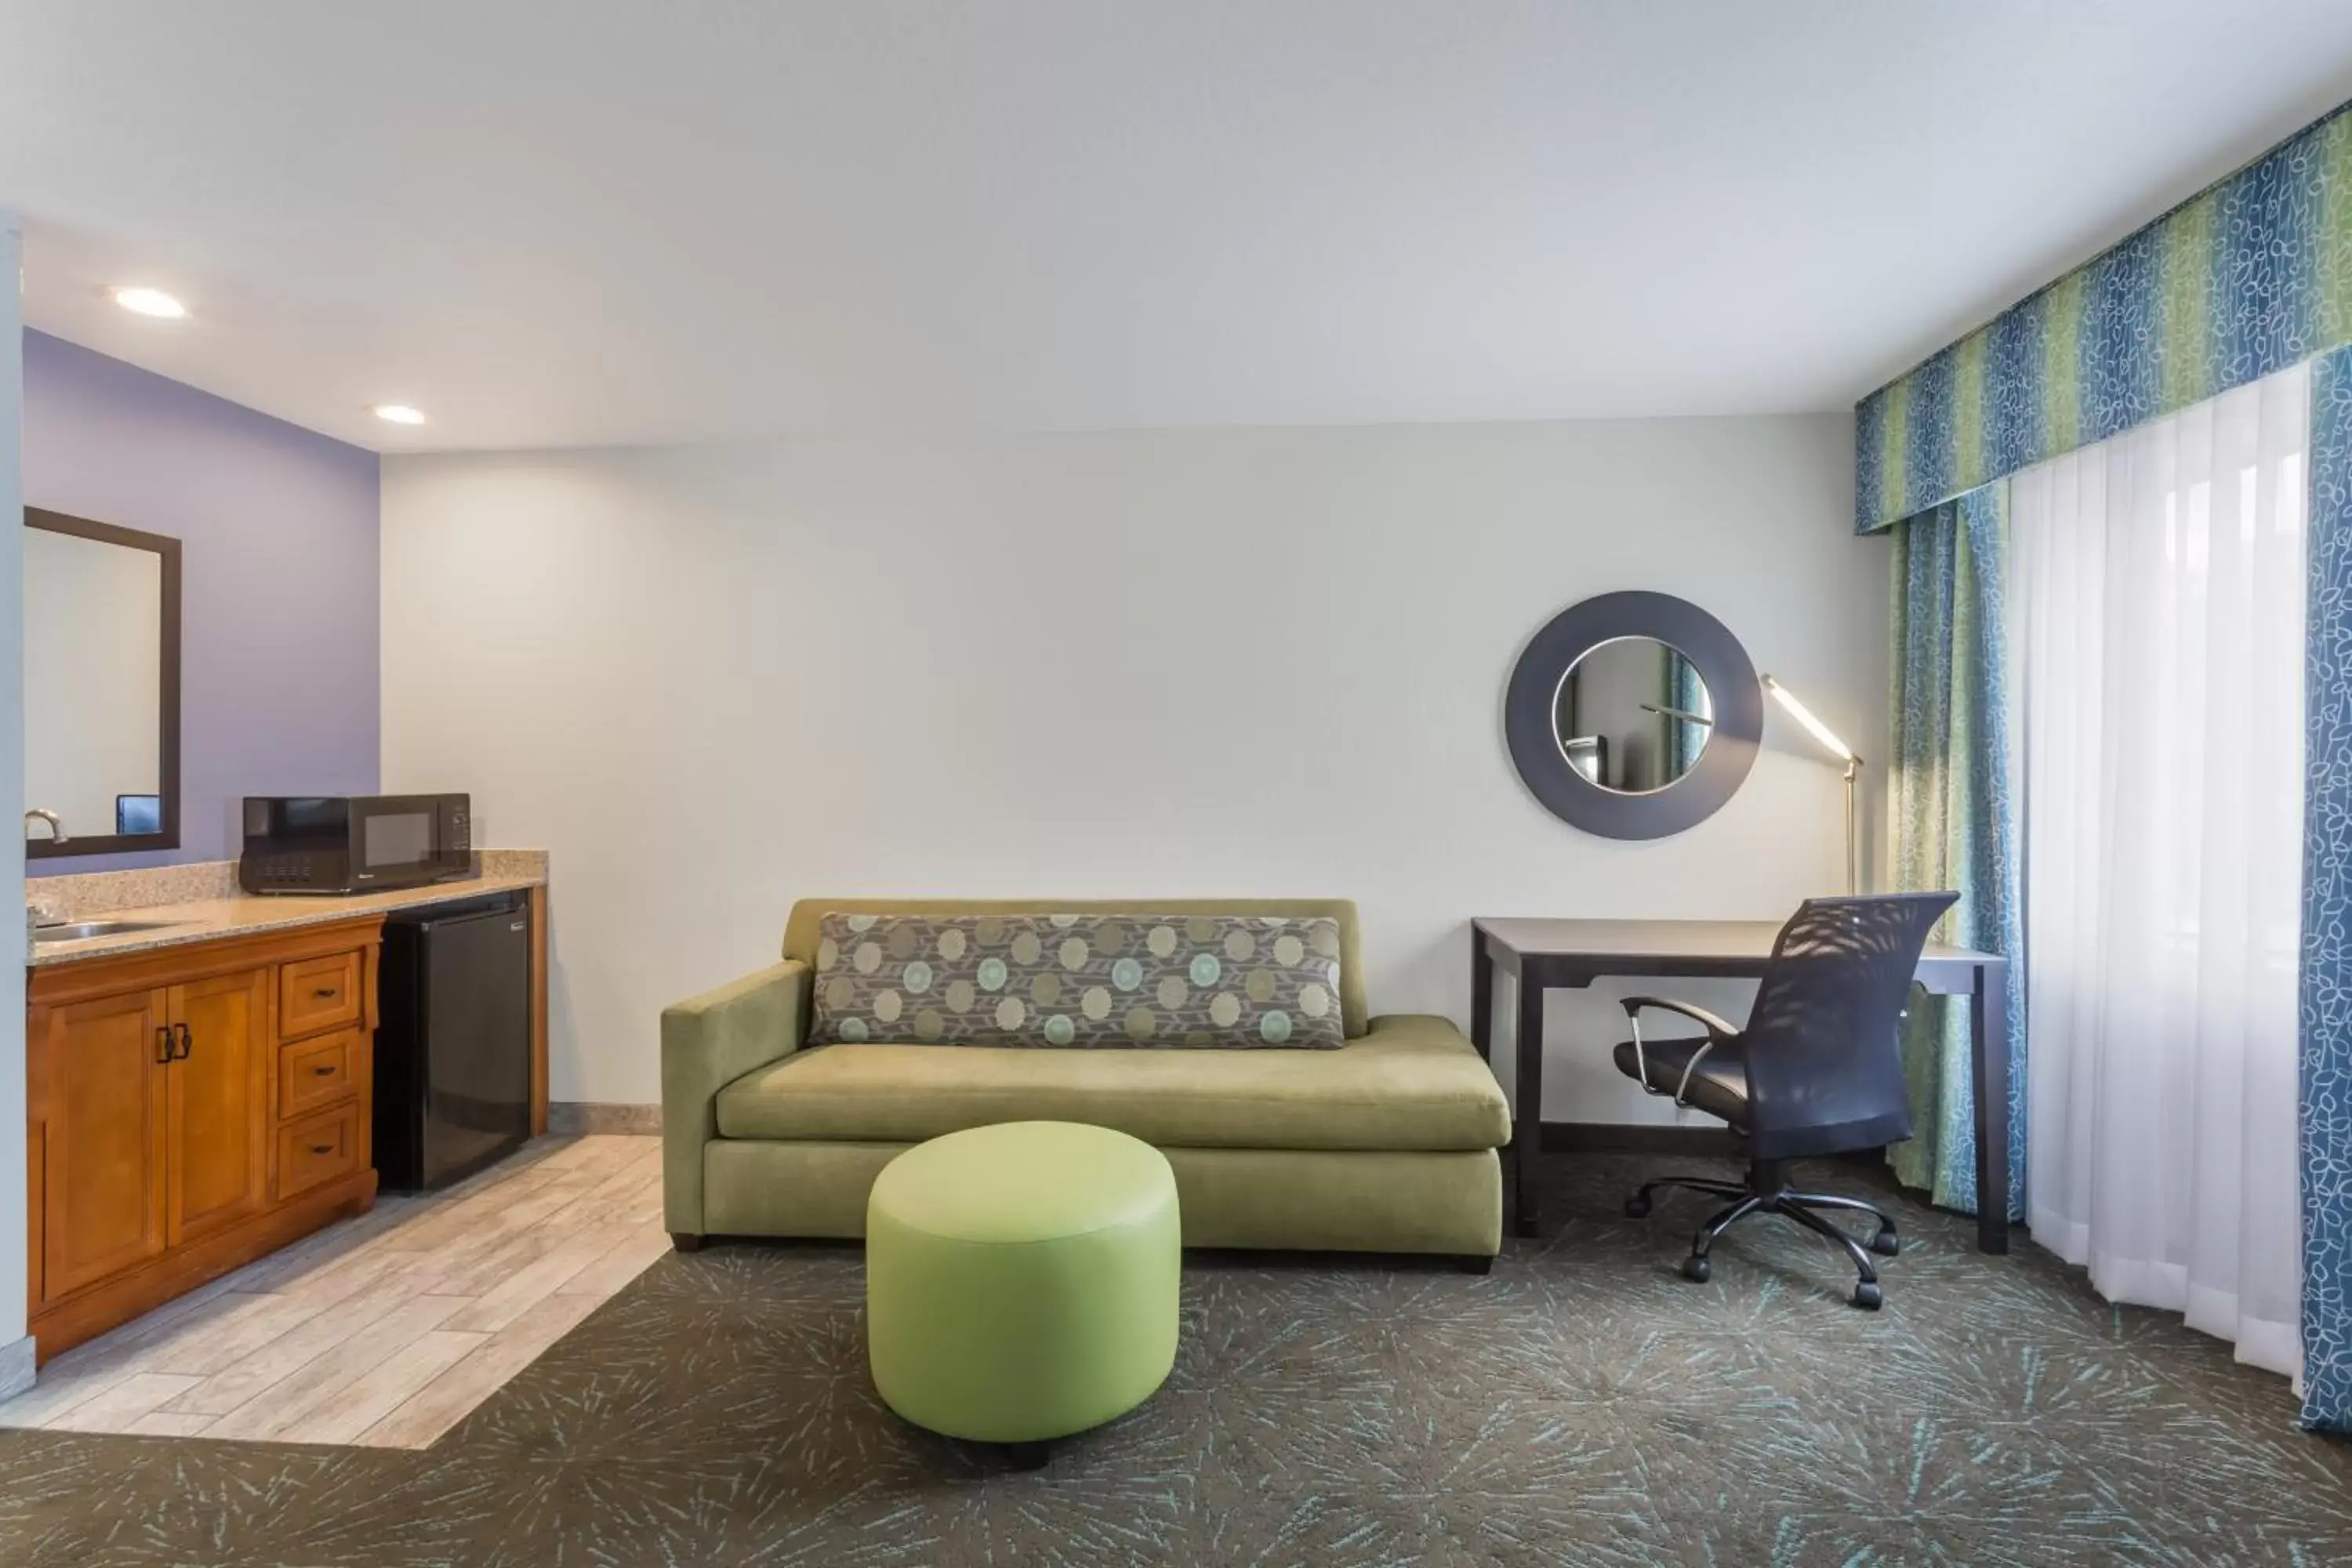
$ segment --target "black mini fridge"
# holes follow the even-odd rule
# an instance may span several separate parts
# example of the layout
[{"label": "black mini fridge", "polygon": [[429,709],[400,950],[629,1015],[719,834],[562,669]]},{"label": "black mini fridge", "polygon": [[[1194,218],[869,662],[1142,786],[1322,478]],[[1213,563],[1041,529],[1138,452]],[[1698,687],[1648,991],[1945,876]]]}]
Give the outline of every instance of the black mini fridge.
[{"label": "black mini fridge", "polygon": [[507,894],[394,912],[384,922],[379,981],[379,1025],[374,1049],[373,1151],[381,1185],[394,1190],[433,1190],[460,1180],[519,1147],[529,1136],[530,1011],[529,917],[521,894]]}]

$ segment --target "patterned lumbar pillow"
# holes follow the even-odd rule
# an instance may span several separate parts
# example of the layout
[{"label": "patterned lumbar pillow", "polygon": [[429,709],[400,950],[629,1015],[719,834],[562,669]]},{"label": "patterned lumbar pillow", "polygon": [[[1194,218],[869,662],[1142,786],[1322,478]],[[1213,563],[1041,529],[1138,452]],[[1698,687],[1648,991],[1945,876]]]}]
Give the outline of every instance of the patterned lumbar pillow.
[{"label": "patterned lumbar pillow", "polygon": [[824,916],[814,966],[814,1016],[809,1044],[881,1041],[997,1046],[1111,1047],[1338,1047],[1345,1044],[1339,999],[1339,936],[1336,921],[1211,915],[851,915],[835,911]]}]

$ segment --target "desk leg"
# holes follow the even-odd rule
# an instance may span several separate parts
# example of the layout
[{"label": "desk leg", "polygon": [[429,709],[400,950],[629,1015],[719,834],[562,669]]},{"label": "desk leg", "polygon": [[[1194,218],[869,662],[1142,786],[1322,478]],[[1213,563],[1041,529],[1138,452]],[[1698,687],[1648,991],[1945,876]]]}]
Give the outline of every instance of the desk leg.
[{"label": "desk leg", "polygon": [[1543,1029],[1544,978],[1533,959],[1522,958],[1517,988],[1517,1061],[1512,1151],[1515,1172],[1513,1231],[1518,1237],[1534,1237],[1539,1231],[1536,1192],[1539,1162]]},{"label": "desk leg", "polygon": [[1494,962],[1483,934],[1474,927],[1472,931],[1473,953],[1470,1038],[1482,1058],[1492,1068],[1491,1051]]},{"label": "desk leg", "polygon": [[2009,1098],[2011,1068],[2008,1031],[2004,1028],[2006,984],[2005,964],[1992,963],[1974,967],[1970,999],[1972,1062],[1976,1111],[1976,1147],[1979,1251],[1996,1254],[2007,1253],[2009,1238]]}]

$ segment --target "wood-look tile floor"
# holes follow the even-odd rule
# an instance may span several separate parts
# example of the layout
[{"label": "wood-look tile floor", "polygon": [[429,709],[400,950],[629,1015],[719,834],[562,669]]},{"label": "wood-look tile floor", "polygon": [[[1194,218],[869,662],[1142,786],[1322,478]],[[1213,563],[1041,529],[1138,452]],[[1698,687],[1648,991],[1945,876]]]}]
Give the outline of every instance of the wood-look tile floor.
[{"label": "wood-look tile floor", "polygon": [[382,1197],[370,1214],[336,1224],[49,1362],[34,1388],[0,1405],[0,1426],[409,1448],[425,1447],[647,1267],[669,1247],[661,1222],[660,1140],[635,1135],[540,1140],[499,1165],[438,1194]]}]

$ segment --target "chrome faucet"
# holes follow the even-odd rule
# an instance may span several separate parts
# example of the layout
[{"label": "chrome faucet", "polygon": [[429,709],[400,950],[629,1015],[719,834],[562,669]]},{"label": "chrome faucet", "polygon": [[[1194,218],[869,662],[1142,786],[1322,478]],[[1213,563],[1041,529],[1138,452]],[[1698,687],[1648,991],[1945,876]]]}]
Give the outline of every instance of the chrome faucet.
[{"label": "chrome faucet", "polygon": [[49,838],[53,843],[63,844],[68,841],[58,814],[55,811],[44,808],[29,808],[24,814],[25,821],[28,824],[37,819],[46,822],[49,829]]}]

